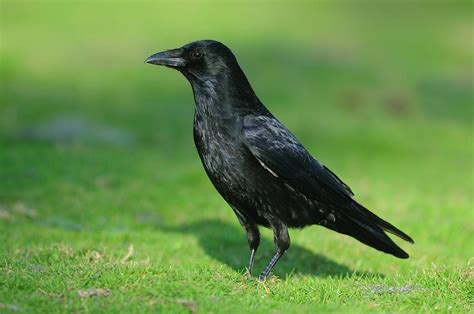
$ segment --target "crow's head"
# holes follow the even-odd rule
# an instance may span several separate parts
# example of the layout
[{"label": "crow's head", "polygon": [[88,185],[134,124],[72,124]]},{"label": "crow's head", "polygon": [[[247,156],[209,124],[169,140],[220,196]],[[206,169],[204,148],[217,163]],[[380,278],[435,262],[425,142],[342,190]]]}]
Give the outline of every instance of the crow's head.
[{"label": "crow's head", "polygon": [[234,55],[231,50],[221,43],[213,40],[201,40],[187,44],[180,48],[172,49],[156,53],[146,59],[145,62],[150,64],[161,65],[175,69],[181,72],[188,80],[191,84],[196,100],[196,104],[198,107],[203,104],[207,104],[211,101],[224,97],[228,99],[232,98],[240,109],[243,110],[248,107],[254,110],[253,106],[259,101],[242,70],[238,64]]},{"label": "crow's head", "polygon": [[237,62],[231,50],[221,43],[213,40],[200,40],[188,44],[180,48],[168,50],[156,53],[146,59],[145,62],[150,64],[161,65],[173,68],[181,72],[193,83],[199,81],[206,81],[212,79],[216,79],[220,76],[227,74],[234,68],[238,67]]}]

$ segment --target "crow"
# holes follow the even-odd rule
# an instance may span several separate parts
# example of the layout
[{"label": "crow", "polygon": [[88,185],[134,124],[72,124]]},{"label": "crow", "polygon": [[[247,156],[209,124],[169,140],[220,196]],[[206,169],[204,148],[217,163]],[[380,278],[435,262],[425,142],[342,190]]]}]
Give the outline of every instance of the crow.
[{"label": "crow", "polygon": [[195,145],[205,170],[212,183],[233,210],[246,233],[250,251],[250,257],[247,270],[251,275],[255,255],[260,242],[259,226],[271,228],[274,236],[275,253],[259,276],[259,280],[265,280],[275,265],[290,246],[289,228],[301,228],[311,225],[320,225],[332,230],[352,237],[369,246],[402,259],[409,258],[408,254],[393,242],[385,232],[391,233],[413,244],[412,238],[388,222],[382,219],[357,202],[350,187],[333,172],[313,157],[288,129],[274,117],[258,98],[230,49],[220,42],[212,40],[200,40],[185,45],[180,48],[155,53],[146,59],[145,63],[161,65],[175,69],[182,73],[190,83],[194,94],[195,108],[193,133]]}]

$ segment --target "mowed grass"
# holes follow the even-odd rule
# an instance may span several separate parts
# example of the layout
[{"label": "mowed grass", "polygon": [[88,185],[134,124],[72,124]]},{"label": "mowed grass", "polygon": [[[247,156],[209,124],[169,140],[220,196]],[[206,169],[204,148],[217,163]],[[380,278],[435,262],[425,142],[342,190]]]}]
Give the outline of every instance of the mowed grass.
[{"label": "mowed grass", "polygon": [[[280,4],[109,2],[31,2],[1,1],[0,188],[0,312],[240,312],[444,312],[473,312],[473,163],[472,20],[470,3],[332,4],[328,2]],[[292,130],[315,156],[342,177],[353,189],[358,200],[415,238],[414,246],[396,240],[412,256],[407,260],[399,260],[366,247],[352,239],[318,227],[290,231],[293,245],[264,284],[245,275],[248,252],[245,236],[229,206],[218,195],[206,177],[192,143],[193,97],[188,83],[177,72],[142,64],[149,54],[202,38],[219,39],[232,47],[261,100]],[[257,255],[255,274],[262,269],[273,253],[272,233],[264,229],[262,243]]]}]

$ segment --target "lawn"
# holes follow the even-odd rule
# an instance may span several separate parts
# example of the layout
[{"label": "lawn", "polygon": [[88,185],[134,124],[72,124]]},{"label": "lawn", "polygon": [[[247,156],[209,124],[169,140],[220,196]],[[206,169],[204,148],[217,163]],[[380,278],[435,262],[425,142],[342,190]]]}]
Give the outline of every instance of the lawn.
[{"label": "lawn", "polygon": [[[474,196],[472,4],[459,2],[415,3],[368,2],[264,3],[179,2],[26,2],[2,0],[0,11],[1,54],[0,75],[0,312],[166,312],[240,312],[276,313],[295,312],[474,312]],[[192,141],[193,101],[190,85],[176,71],[143,64],[143,60],[154,52],[204,38],[218,39],[231,47],[261,100],[316,156],[351,186],[360,202],[413,237],[416,245],[398,242],[412,257],[403,261],[368,248],[357,241],[316,226],[290,232],[293,244],[265,284],[245,275],[248,251],[245,235],[231,209],[216,192],[203,171]],[[272,233],[265,229],[254,272],[258,274],[273,254]]]}]

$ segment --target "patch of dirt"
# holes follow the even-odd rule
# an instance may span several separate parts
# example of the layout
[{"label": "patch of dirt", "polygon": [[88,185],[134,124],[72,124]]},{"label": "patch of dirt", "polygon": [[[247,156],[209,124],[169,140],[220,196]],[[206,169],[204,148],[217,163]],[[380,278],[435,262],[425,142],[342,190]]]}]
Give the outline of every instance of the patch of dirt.
[{"label": "patch of dirt", "polygon": [[181,305],[186,308],[191,312],[189,313],[196,313],[198,309],[198,305],[195,301],[191,300],[183,299],[178,299],[177,301],[176,299],[176,303]]},{"label": "patch of dirt", "polygon": [[371,285],[364,288],[369,292],[375,294],[405,294],[418,291],[422,291],[423,290],[421,287],[412,285],[407,285],[399,287],[390,286],[382,285]]},{"label": "patch of dirt", "polygon": [[19,311],[20,310],[18,306],[14,304],[8,304],[0,303],[0,310],[4,310],[3,309],[8,311],[15,312]]},{"label": "patch of dirt", "polygon": [[158,213],[154,212],[140,212],[135,215],[135,222],[139,224],[157,226],[162,224],[163,220],[161,216]]},{"label": "patch of dirt", "polygon": [[105,296],[103,297],[105,297],[109,295],[110,294],[110,290],[106,288],[90,288],[92,289],[83,290],[79,290],[77,293],[80,298],[99,297]]},{"label": "patch of dirt", "polygon": [[363,95],[359,91],[353,90],[345,90],[347,91],[342,91],[338,96],[338,102],[344,110],[345,110],[349,112],[356,112],[360,111],[362,107],[366,106],[366,100],[365,100]]},{"label": "patch of dirt", "polygon": [[5,220],[11,222],[17,219],[21,218],[36,219],[38,216],[37,210],[27,205],[23,202],[17,202],[12,205],[6,205],[0,204],[0,220]]},{"label": "patch of dirt", "polygon": [[383,104],[387,111],[391,114],[397,116],[401,116],[408,115],[412,110],[412,104],[410,100],[407,96],[400,94],[389,94],[391,95],[386,95],[383,99]]}]

